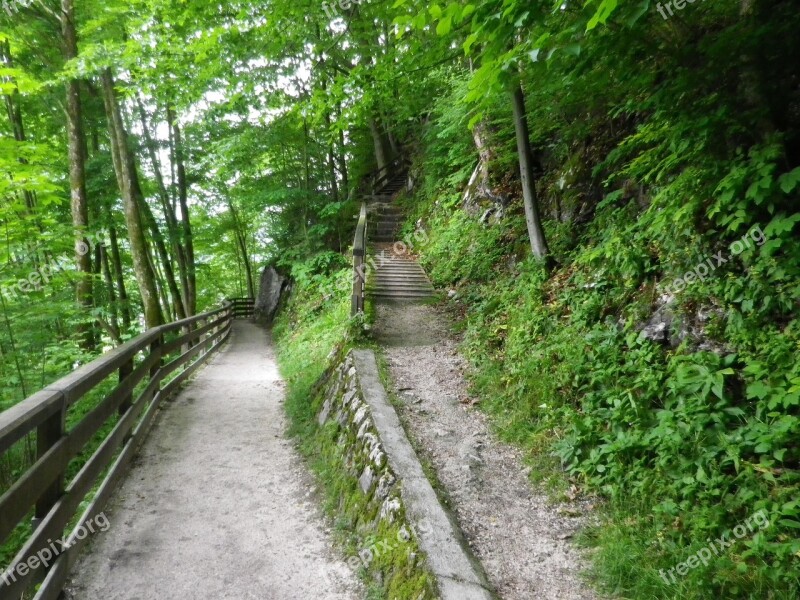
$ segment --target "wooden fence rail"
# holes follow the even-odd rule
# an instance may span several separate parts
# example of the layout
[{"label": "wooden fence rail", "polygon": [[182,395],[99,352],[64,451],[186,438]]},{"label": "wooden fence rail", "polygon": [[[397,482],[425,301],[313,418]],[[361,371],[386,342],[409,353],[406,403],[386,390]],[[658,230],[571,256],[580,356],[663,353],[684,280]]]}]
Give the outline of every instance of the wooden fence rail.
[{"label": "wooden fence rail", "polygon": [[233,298],[228,300],[232,304],[233,316],[235,318],[248,318],[252,317],[254,313],[255,299],[253,298]]},{"label": "wooden fence rail", "polygon": [[354,239],[353,252],[353,285],[351,305],[351,317],[364,312],[365,301],[366,275],[367,229],[367,207],[366,203],[362,203]]},{"label": "wooden fence rail", "polygon": [[[0,578],[0,600],[18,599],[41,581],[35,600],[56,599],[83,543],[84,526],[100,514],[110,495],[145,436],[162,401],[195,371],[228,338],[234,317],[252,315],[252,299],[235,299],[224,303],[221,308],[149,330],[119,347],[114,349],[0,414],[0,458],[29,436],[35,436],[36,457],[32,465],[23,471],[0,497],[0,544],[4,543],[19,525],[33,516],[33,531]],[[90,394],[101,396],[105,387],[114,386],[106,393],[81,416],[71,419],[70,408]],[[67,482],[67,472],[71,462],[89,449],[94,450],[71,479]],[[109,423],[114,425],[97,446],[96,434]],[[47,561],[41,560],[47,548],[57,548],[57,556]],[[77,515],[82,503],[88,500],[88,505]]]}]

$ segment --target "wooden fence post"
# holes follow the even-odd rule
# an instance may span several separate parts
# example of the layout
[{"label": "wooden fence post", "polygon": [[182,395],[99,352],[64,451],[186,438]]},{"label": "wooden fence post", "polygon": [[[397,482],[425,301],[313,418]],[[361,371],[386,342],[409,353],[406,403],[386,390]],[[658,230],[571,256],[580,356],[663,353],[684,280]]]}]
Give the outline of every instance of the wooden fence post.
[{"label": "wooden fence post", "polygon": [[[47,452],[65,435],[66,421],[66,398],[62,395],[61,405],[58,411],[38,426],[36,438],[37,442],[37,460],[42,459]],[[64,472],[61,472],[44,492],[36,502],[34,518],[32,524],[34,530],[64,493]]]}]

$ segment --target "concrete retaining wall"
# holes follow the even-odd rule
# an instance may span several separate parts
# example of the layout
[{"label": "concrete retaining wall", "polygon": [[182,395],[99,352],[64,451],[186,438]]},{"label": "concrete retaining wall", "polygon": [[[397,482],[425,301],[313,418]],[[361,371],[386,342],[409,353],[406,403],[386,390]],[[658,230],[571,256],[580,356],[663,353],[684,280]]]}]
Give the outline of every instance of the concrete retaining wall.
[{"label": "concrete retaining wall", "polygon": [[[394,523],[401,519],[402,526],[397,540],[382,543],[386,553],[412,537],[425,556],[413,558],[412,562],[433,575],[442,600],[489,600],[493,598],[481,568],[467,550],[457,526],[441,505],[408,439],[381,383],[374,354],[371,350],[353,350],[333,371],[324,389],[324,402],[318,416],[318,424],[334,423],[339,432],[338,442],[343,447],[344,467],[352,477],[357,477],[361,491],[368,499],[364,511],[374,515],[375,527],[383,520]],[[381,546],[364,550],[364,556],[381,552]]]}]

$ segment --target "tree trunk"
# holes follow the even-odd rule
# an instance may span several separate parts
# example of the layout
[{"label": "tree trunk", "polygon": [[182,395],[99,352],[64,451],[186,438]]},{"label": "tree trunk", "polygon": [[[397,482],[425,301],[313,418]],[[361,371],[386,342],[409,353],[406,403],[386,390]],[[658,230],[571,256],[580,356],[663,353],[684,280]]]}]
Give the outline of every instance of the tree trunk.
[{"label": "tree trunk", "polygon": [[[75,260],[77,269],[76,288],[76,298],[79,309],[84,317],[92,310],[92,271],[90,247],[86,234],[88,226],[88,211],[85,172],[85,163],[86,153],[79,79],[70,79],[66,85],[66,95],[69,171],[72,222],[75,233]],[[77,35],[74,18],[74,7],[73,0],[61,0],[61,26],[63,41],[63,52],[65,60],[75,59],[78,54]],[[91,324],[82,319],[78,327],[82,348],[89,350],[95,346],[94,332]]]},{"label": "tree trunk", "polygon": [[242,223],[231,201],[228,199],[228,204],[234,223],[234,230],[238,245],[243,258],[248,293],[248,297],[255,298],[255,293],[252,266],[249,255],[244,231]]},{"label": "tree trunk", "polygon": [[376,163],[379,171],[384,171],[388,165],[388,159],[384,137],[380,129],[378,124],[374,118],[370,117],[368,119],[368,123],[373,141]]},{"label": "tree trunk", "polygon": [[120,339],[119,330],[119,312],[112,274],[109,261],[108,253],[106,245],[99,245],[100,251],[100,259],[104,283],[108,300],[110,316],[110,324],[112,331],[116,332],[116,339]]},{"label": "tree trunk", "polygon": [[530,141],[524,95],[521,85],[519,82],[514,88],[511,95],[522,186],[526,221],[531,246],[534,256],[541,261],[547,261],[549,251],[542,226],[535,186],[534,161]]},{"label": "tree trunk", "polygon": [[181,219],[187,276],[187,282],[185,305],[187,316],[192,316],[196,314],[196,275],[192,232],[188,204],[188,193],[183,152],[182,134],[176,116],[168,105],[167,110],[167,117],[171,127],[174,150],[174,163],[176,168],[178,193],[181,215]]},{"label": "tree trunk", "polygon": [[101,76],[105,108],[108,120],[113,160],[120,190],[123,200],[125,217],[131,248],[135,275],[143,302],[146,327],[151,328],[161,324],[162,318],[154,273],[149,263],[147,243],[145,238],[141,215],[139,209],[139,201],[136,196],[138,184],[135,171],[131,169],[133,163],[127,144],[127,138],[118,101],[114,87],[114,81],[110,69],[105,69]]},{"label": "tree trunk", "polygon": [[345,199],[349,198],[349,184],[347,163],[346,156],[346,149],[344,132],[340,127],[339,132],[339,143],[340,149],[339,160],[342,179],[341,187],[344,193]]},{"label": "tree trunk", "polygon": [[[168,238],[177,262],[183,295],[181,303],[185,315],[186,297],[186,291],[188,287],[188,278],[185,251],[181,242],[178,221],[166,187],[156,151],[156,144],[150,133],[146,116],[146,112],[140,98],[136,97],[143,134],[159,192],[160,203],[167,227]],[[170,150],[173,145],[170,141]]]},{"label": "tree trunk", "polygon": [[[125,284],[118,239],[116,228],[112,225],[109,229],[109,233],[111,245],[111,257],[114,268],[114,277],[115,277],[123,325],[126,330],[129,330],[131,326],[131,318],[129,302]],[[111,219],[111,214],[108,218]]]},{"label": "tree trunk", "polygon": [[182,319],[187,317],[180,291],[177,285],[171,258],[167,250],[162,233],[159,228],[151,209],[143,197],[139,195],[141,203],[141,209],[150,231],[164,272],[164,277],[172,299],[172,305],[175,309],[175,313],[178,319]]}]

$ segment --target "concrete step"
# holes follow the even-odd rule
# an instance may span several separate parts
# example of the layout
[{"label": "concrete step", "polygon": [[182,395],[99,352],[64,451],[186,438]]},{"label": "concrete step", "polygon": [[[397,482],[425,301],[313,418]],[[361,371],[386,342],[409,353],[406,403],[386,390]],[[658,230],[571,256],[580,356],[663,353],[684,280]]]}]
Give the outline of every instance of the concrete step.
[{"label": "concrete step", "polygon": [[430,294],[419,294],[397,293],[374,293],[369,295],[373,301],[378,302],[409,301],[409,302],[414,301],[420,302],[421,301],[430,300],[434,296]]},{"label": "concrete step", "polygon": [[382,261],[380,255],[374,255],[373,257],[377,263],[385,267],[395,267],[402,268],[406,267],[421,268],[419,264],[415,261],[411,259],[402,259],[398,260],[384,257]]},{"label": "concrete step", "polygon": [[414,282],[422,282],[429,283],[428,279],[422,272],[405,274],[386,273],[379,270],[371,280],[378,282],[391,282],[399,280]]},{"label": "concrete step", "polygon": [[424,273],[424,269],[416,263],[404,264],[393,264],[385,262],[381,263],[379,259],[376,259],[376,263],[381,269],[398,271],[401,272],[412,271]]},{"label": "concrete step", "polygon": [[433,288],[424,288],[402,287],[394,287],[390,288],[367,288],[367,292],[371,294],[393,294],[391,293],[406,294],[433,295],[434,291]]},{"label": "concrete step", "polygon": [[428,297],[433,296],[433,290],[421,289],[423,290],[405,289],[407,290],[399,289],[373,289],[366,292],[371,296],[405,296]]},{"label": "concrete step", "polygon": [[419,278],[413,280],[405,277],[395,277],[393,278],[385,278],[378,280],[374,278],[370,278],[369,283],[371,285],[399,285],[422,286],[431,287],[431,283],[427,279]]},{"label": "concrete step", "polygon": [[386,276],[425,276],[424,270],[420,268],[413,268],[403,269],[391,267],[385,265],[381,266],[380,263],[377,263],[377,271]]}]

